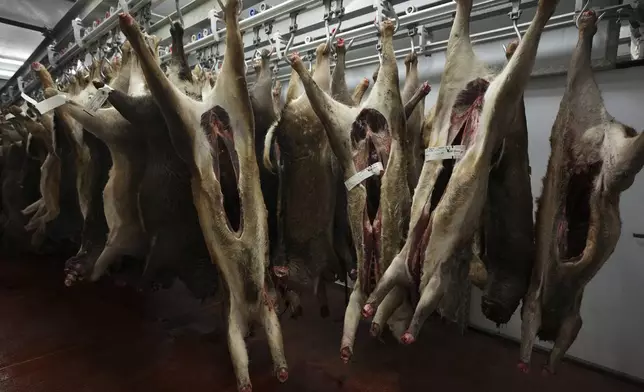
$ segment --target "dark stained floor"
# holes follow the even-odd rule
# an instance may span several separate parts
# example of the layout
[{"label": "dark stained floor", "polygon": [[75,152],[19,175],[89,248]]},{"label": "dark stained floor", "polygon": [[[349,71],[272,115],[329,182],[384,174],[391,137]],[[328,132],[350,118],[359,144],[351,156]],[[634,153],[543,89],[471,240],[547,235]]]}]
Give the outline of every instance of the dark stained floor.
[{"label": "dark stained floor", "polygon": [[[107,283],[69,288],[64,288],[61,263],[31,259],[27,261],[0,261],[0,391],[4,392],[235,391],[235,383],[220,319],[221,310],[218,304],[193,301],[180,286],[145,296]],[[304,319],[284,321],[283,326],[290,378],[286,384],[279,385],[273,376],[267,345],[260,334],[249,342],[254,391],[325,391],[492,391],[496,392],[565,391],[643,391],[644,387],[624,382],[570,363],[564,363],[558,376],[543,378],[538,367],[544,355],[536,354],[532,375],[519,374],[515,367],[519,348],[514,344],[471,331],[462,336],[454,328],[436,320],[430,322],[418,343],[411,347],[403,347],[391,341],[381,342],[369,338],[367,324],[360,328],[353,364],[345,365],[339,360],[339,344],[342,326],[343,296],[341,292],[332,292],[332,318],[323,321],[313,307],[305,308]]]}]

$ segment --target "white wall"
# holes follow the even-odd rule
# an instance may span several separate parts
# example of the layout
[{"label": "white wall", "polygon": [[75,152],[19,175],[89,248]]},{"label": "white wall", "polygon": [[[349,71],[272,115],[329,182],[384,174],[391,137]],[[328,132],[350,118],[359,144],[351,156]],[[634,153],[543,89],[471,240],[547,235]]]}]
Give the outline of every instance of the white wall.
[{"label": "white wall", "polygon": [[[631,233],[644,231],[644,210],[638,201],[644,199],[644,174],[640,174],[632,187],[621,196],[621,213],[623,222],[622,235],[614,254],[604,267],[587,287],[582,308],[583,327],[569,354],[582,360],[644,380],[644,304],[644,248],[637,245]],[[532,172],[533,197],[541,194],[541,180],[544,175],[550,151],[549,136],[564,91],[565,76],[534,79],[525,94],[529,135],[529,149]],[[644,80],[642,67],[598,73],[596,76],[609,110],[617,119],[637,129],[644,129]],[[426,108],[430,108],[435,102],[439,86],[434,79],[444,62],[444,54],[438,54],[428,58],[422,58],[420,64],[421,78],[430,78],[433,89],[427,99]],[[552,32],[548,40],[542,43],[541,48],[559,46],[559,50],[554,57],[559,61],[562,57],[569,58],[570,50],[576,42],[576,37],[562,32]],[[474,325],[497,332],[496,326],[486,320],[480,310],[480,293],[476,292],[472,302],[471,321]],[[475,48],[481,58],[498,64],[502,62],[500,42]],[[362,77],[370,77],[375,67],[348,69],[347,80],[351,89]],[[517,339],[520,335],[520,318],[517,313],[508,324],[497,331],[501,334]],[[553,52],[540,50],[541,61]],[[404,79],[404,67],[399,63],[400,78]]]}]

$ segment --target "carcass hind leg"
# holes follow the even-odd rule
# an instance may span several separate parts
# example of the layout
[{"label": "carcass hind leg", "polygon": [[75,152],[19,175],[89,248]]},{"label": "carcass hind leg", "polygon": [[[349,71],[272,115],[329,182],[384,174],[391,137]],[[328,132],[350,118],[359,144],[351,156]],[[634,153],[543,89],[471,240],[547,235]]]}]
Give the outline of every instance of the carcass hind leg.
[{"label": "carcass hind leg", "polygon": [[556,372],[557,368],[565,354],[577,337],[582,325],[582,320],[577,309],[564,319],[558,333],[557,338],[551,353],[547,364],[543,369],[544,375],[553,374]]},{"label": "carcass hind leg", "polygon": [[250,380],[248,368],[249,363],[247,349],[244,337],[246,335],[248,324],[247,318],[240,309],[244,309],[246,305],[233,302],[235,298],[231,295],[228,322],[228,344],[234,370],[238,385],[239,392],[252,392],[252,386]]},{"label": "carcass hind leg", "polygon": [[524,309],[522,315],[522,331],[520,351],[520,361],[517,366],[519,370],[525,373],[529,373],[531,356],[537,334],[541,325],[541,309],[539,297],[534,294],[529,294],[525,301]]},{"label": "carcass hind leg", "polygon": [[349,303],[345,312],[343,335],[341,343],[341,359],[346,363],[348,363],[352,356],[352,352],[356,333],[360,319],[360,315],[363,304],[365,303],[366,297],[360,288],[360,282],[359,279],[355,282],[354,289],[349,299]]},{"label": "carcass hind leg", "polygon": [[386,324],[389,319],[399,306],[403,303],[405,292],[404,288],[400,286],[395,286],[389,294],[385,298],[377,310],[371,325],[370,333],[374,337],[380,337],[382,330],[382,326]]},{"label": "carcass hind leg", "polygon": [[362,310],[363,317],[368,318],[372,317],[375,313],[378,306],[400,281],[405,272],[405,265],[403,257],[396,256],[391,264],[387,269],[377,285],[375,290],[369,297]]},{"label": "carcass hind leg", "polygon": [[262,303],[262,312],[261,316],[267,338],[277,378],[282,383],[288,379],[288,368],[284,353],[283,345],[283,341],[280,324],[271,299],[267,298],[267,303]]},{"label": "carcass hind leg", "polygon": [[409,344],[414,343],[425,321],[434,310],[435,310],[443,296],[445,288],[445,283],[442,277],[441,269],[439,268],[432,276],[424,289],[407,332],[401,337],[401,342],[404,344]]},{"label": "carcass hind leg", "polygon": [[316,277],[315,292],[318,302],[320,306],[320,314],[322,318],[327,318],[330,313],[328,302],[326,287],[326,283],[322,277]]}]

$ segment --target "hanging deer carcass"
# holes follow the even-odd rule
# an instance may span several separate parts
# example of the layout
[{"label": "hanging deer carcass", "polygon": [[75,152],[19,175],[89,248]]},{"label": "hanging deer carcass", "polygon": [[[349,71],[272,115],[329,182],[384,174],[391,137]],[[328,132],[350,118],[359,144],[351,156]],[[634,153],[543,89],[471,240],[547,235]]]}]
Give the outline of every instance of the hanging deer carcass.
[{"label": "hanging deer carcass", "polygon": [[[402,286],[410,288],[415,295],[416,309],[412,320],[402,338],[402,343],[409,344],[415,341],[425,320],[435,310],[446,295],[449,283],[461,284],[467,277],[472,250],[471,244],[485,204],[488,186],[489,172],[494,153],[499,150],[507,131],[513,124],[522,95],[531,73],[542,31],[556,8],[558,0],[540,0],[536,14],[516,53],[497,77],[474,54],[469,35],[469,19],[473,0],[458,0],[455,19],[448,43],[447,59],[433,121],[430,145],[435,148],[428,151],[419,182],[414,194],[409,233],[403,250],[397,255],[363,308],[363,315],[370,318],[391,289]],[[461,145],[461,154],[445,148],[453,145]]]}]

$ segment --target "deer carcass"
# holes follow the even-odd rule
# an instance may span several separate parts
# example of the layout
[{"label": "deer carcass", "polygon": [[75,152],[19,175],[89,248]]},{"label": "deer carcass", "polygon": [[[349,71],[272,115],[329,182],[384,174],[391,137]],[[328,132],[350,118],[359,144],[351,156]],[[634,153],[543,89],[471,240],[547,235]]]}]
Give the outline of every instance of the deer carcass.
[{"label": "deer carcass", "polygon": [[[310,75],[297,54],[292,55],[292,65],[302,81],[312,108],[324,127],[330,144],[342,167],[347,192],[348,216],[357,259],[357,279],[345,314],[344,331],[341,346],[341,358],[347,362],[352,355],[353,345],[362,307],[388,264],[399,251],[404,241],[411,199],[406,174],[407,166],[402,143],[405,137],[405,112],[400,95],[397,66],[392,43],[394,28],[393,22],[386,21],[381,25],[382,45],[382,63],[379,76],[368,98],[358,107],[347,106],[335,100],[328,94],[326,86],[319,86],[319,81]],[[396,290],[391,296],[390,306],[381,310],[385,321],[405,301],[404,290]],[[421,93],[429,93],[429,85],[425,84]]]},{"label": "deer carcass", "polygon": [[[222,69],[211,95],[201,103],[191,99],[170,83],[155,60],[153,53],[145,47],[143,35],[131,16],[127,14],[120,14],[121,29],[128,39],[141,62],[144,75],[151,93],[168,127],[174,148],[190,170],[192,192],[200,223],[212,261],[218,266],[229,293],[228,340],[232,360],[240,391],[251,391],[251,384],[248,369],[248,355],[244,338],[250,323],[256,320],[264,325],[278,379],[283,382],[288,378],[288,371],[283,349],[281,329],[270,292],[270,279],[267,273],[268,253],[267,213],[263,201],[254,149],[254,123],[246,79],[242,42],[238,19],[240,0],[229,0],[222,8],[226,27],[226,49]],[[224,208],[231,192],[236,193],[239,207],[234,217]],[[236,228],[231,223],[231,218],[238,223]]]},{"label": "deer carcass", "polygon": [[[469,19],[473,0],[458,0],[455,19],[448,43],[447,60],[440,88],[432,129],[430,145],[436,149],[428,151],[419,182],[414,194],[409,233],[404,248],[394,259],[363,308],[363,315],[369,318],[391,289],[402,286],[410,286],[416,305],[414,316],[401,340],[406,344],[414,342],[425,320],[437,307],[445,295],[450,281],[460,285],[467,278],[474,234],[479,224],[487,193],[489,172],[494,154],[500,147],[506,132],[513,124],[522,95],[531,73],[542,31],[557,5],[557,0],[540,0],[535,17],[515,54],[501,73],[496,77],[474,54],[469,35]],[[451,145],[461,145],[462,155],[445,148]]]},{"label": "deer carcass", "polygon": [[[255,152],[257,162],[261,162],[263,155],[265,137],[270,127],[276,119],[278,114],[275,110],[272,92],[272,71],[270,67],[270,57],[272,52],[265,49],[259,52],[259,57],[256,62],[255,69],[257,77],[255,83],[250,89],[250,94],[255,126]],[[277,243],[278,239],[278,225],[277,220],[279,179],[277,175],[261,164],[259,167],[260,181],[262,192],[268,215],[269,254],[274,255],[274,247]]]},{"label": "deer carcass", "polygon": [[[142,182],[147,157],[145,140],[136,127],[132,125],[114,108],[99,109],[93,113],[88,112],[82,104],[72,101],[62,106],[59,110],[80,123],[88,133],[104,142],[108,149],[112,159],[112,166],[103,191],[103,212],[109,229],[105,245],[98,258],[86,259],[86,263],[75,263],[73,268],[68,268],[65,283],[69,285],[85,279],[95,281],[105,274],[109,267],[127,257],[140,260],[145,256],[148,246],[148,240],[141,223],[139,207],[139,188]],[[129,90],[133,95],[145,93],[145,86],[140,72],[133,71],[137,66],[135,57],[131,56],[129,42],[122,46],[123,57],[121,70],[112,84],[119,89]],[[46,94],[54,94],[55,91],[46,90]]]},{"label": "deer carcass", "polygon": [[576,338],[582,326],[580,310],[584,289],[614,251],[620,236],[621,228],[619,208],[620,194],[631,186],[644,163],[644,135],[619,122],[607,112],[591,68],[591,54],[593,37],[597,31],[597,14],[589,10],[579,17],[579,40],[570,64],[566,89],[551,134],[551,153],[543,183],[543,191],[538,203],[536,222],[536,258],[529,289],[523,308],[523,315],[520,369],[527,372],[535,337],[555,343],[544,371],[554,372],[566,352]]},{"label": "deer carcass", "polygon": [[[343,207],[336,202],[342,190],[341,179],[336,159],[330,146],[322,124],[316,115],[306,94],[289,97],[274,131],[279,148],[281,163],[280,196],[280,249],[276,260],[278,276],[287,275],[287,280],[295,286],[289,293],[288,300],[295,316],[301,312],[296,286],[314,286],[320,305],[320,313],[326,317],[329,313],[325,290],[326,282],[345,277],[351,260],[350,247],[347,241],[347,230],[334,230],[343,227],[342,222],[337,221],[336,216],[346,216],[346,213],[336,214],[337,209]],[[329,92],[331,87],[330,58],[330,47],[327,43],[319,45],[316,51],[316,63],[313,77],[323,90]],[[291,77],[291,83],[298,79]]]},{"label": "deer carcass", "polygon": [[[500,149],[493,158],[488,181],[487,198],[478,234],[478,244],[473,260],[479,260],[483,264],[473,269],[484,273],[473,279],[483,291],[481,307],[484,315],[490,320],[498,324],[504,324],[508,322],[526,294],[534,261],[535,252],[534,239],[533,209],[528,152],[528,137],[524,103],[522,97],[517,107],[513,124],[508,126],[509,132],[504,138]],[[518,42],[514,41],[506,48],[506,55],[509,60],[518,47]]]}]

